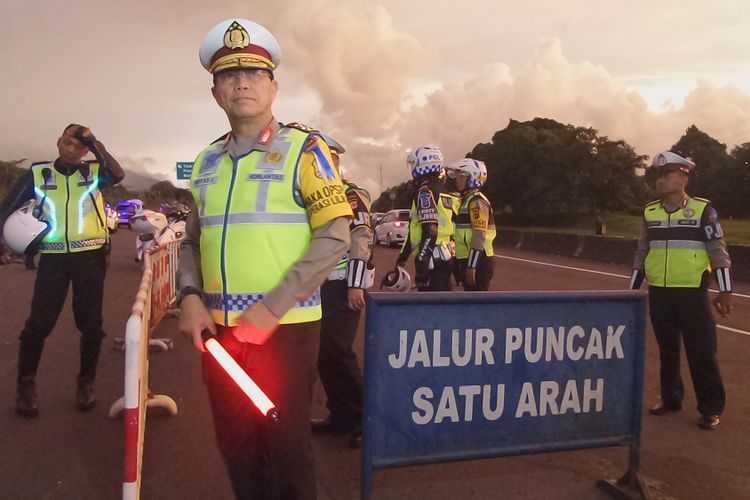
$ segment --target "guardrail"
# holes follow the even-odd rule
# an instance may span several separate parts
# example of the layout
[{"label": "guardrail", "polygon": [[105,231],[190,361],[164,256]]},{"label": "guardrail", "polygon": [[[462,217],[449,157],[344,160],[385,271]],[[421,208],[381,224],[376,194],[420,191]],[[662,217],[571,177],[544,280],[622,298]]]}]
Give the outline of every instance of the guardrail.
[{"label": "guardrail", "polygon": [[[497,245],[510,246],[520,249],[543,252],[551,254],[596,260],[631,266],[633,262],[634,253],[637,247],[637,239],[611,236],[571,234],[529,231],[524,230],[499,228],[497,237],[495,241]],[[727,245],[732,259],[732,276],[735,280],[750,281],[750,245]]]}]

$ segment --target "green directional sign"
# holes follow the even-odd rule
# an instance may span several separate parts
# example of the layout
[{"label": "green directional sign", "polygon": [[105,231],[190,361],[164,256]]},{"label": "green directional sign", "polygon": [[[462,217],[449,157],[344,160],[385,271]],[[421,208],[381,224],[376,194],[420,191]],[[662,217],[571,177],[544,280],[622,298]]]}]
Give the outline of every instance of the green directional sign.
[{"label": "green directional sign", "polygon": [[192,170],[194,163],[192,162],[177,162],[176,165],[177,180],[189,180],[191,177]]}]

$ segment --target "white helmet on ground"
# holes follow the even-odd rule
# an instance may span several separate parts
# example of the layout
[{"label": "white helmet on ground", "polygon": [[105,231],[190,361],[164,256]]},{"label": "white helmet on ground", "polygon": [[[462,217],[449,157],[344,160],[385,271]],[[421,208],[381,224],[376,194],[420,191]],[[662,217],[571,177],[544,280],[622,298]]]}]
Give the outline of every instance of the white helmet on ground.
[{"label": "white helmet on ground", "polygon": [[395,292],[407,292],[411,287],[411,278],[408,272],[402,267],[398,266],[396,270],[389,271],[384,277],[381,283],[381,289],[384,288],[388,291]]},{"label": "white helmet on ground", "polygon": [[446,167],[448,175],[453,178],[460,176],[467,176],[467,188],[472,189],[478,189],[487,181],[487,168],[483,161],[467,158]]},{"label": "white helmet on ground", "polygon": [[421,146],[412,151],[407,157],[407,163],[411,169],[413,179],[417,180],[430,175],[440,176],[443,171],[443,156],[440,150],[437,146]]},{"label": "white helmet on ground", "polygon": [[3,227],[3,239],[7,247],[15,254],[35,254],[40,243],[50,230],[50,226],[47,222],[41,221],[33,216],[34,201],[32,201],[12,213],[7,219]]}]

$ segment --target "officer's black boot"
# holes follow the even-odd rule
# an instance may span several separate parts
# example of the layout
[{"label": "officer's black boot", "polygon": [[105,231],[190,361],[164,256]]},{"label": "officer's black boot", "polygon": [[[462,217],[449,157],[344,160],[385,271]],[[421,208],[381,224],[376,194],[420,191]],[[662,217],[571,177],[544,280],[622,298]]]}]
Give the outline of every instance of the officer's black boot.
[{"label": "officer's black boot", "polygon": [[38,416],[38,410],[36,389],[35,382],[33,377],[23,377],[18,380],[17,390],[16,411],[18,415],[28,418],[34,418]]},{"label": "officer's black boot", "polygon": [[79,378],[77,386],[77,407],[79,411],[88,411],[94,408],[96,404],[96,401],[93,386],[93,380]]}]

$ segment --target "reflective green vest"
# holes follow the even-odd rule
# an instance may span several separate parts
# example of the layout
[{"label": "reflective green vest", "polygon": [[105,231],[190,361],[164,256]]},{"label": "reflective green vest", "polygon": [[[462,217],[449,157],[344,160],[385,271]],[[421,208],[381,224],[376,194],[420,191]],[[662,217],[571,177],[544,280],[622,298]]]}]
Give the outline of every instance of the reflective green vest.
[{"label": "reflective green vest", "polygon": [[493,256],[494,252],[493,243],[496,236],[496,228],[494,220],[494,215],[489,201],[483,193],[476,191],[465,198],[460,207],[456,220],[456,227],[454,235],[456,247],[456,259],[468,259],[472,240],[472,228],[469,210],[469,204],[475,197],[479,197],[487,203],[490,211],[484,247],[485,252],[487,256]]},{"label": "reflective green vest", "polygon": [[703,274],[711,268],[705,241],[706,237],[701,225],[701,218],[709,201],[698,198],[689,198],[685,206],[672,213],[667,212],[659,200],[646,206],[644,211],[649,247],[645,262],[645,272],[648,283],[653,286],[669,287],[696,288],[700,286]]},{"label": "reflective green vest", "polygon": [[[204,293],[207,307],[216,323],[234,327],[239,316],[251,305],[262,300],[265,294],[278,286],[291,267],[308,249],[312,234],[304,204],[299,194],[294,191],[298,165],[308,134],[296,129],[282,127],[273,139],[268,152],[252,151],[247,155],[234,159],[224,151],[222,143],[211,145],[201,153],[195,161],[191,182],[191,189],[197,205],[201,228],[200,249]],[[320,295],[318,289],[313,296],[299,302],[281,318],[280,323],[284,324],[314,321],[321,318]]]},{"label": "reflective green vest", "polygon": [[80,169],[68,176],[60,174],[55,168],[53,162],[36,164],[31,167],[33,175],[36,207],[41,207],[40,219],[50,223],[50,230],[38,247],[41,253],[74,253],[102,248],[106,241],[107,231],[104,219],[104,208],[102,195],[98,188],[99,182],[99,163],[88,163],[88,175]]},{"label": "reflective green vest", "polygon": [[[450,241],[454,231],[454,223],[453,219],[454,215],[458,210],[459,201],[457,197],[446,192],[434,193],[437,209],[438,222],[437,225],[437,237],[435,245],[446,244]],[[418,221],[417,216],[416,200],[412,202],[410,210],[409,235],[409,241],[411,245],[412,255],[416,256],[419,251],[419,247],[422,237],[422,223]]]}]

